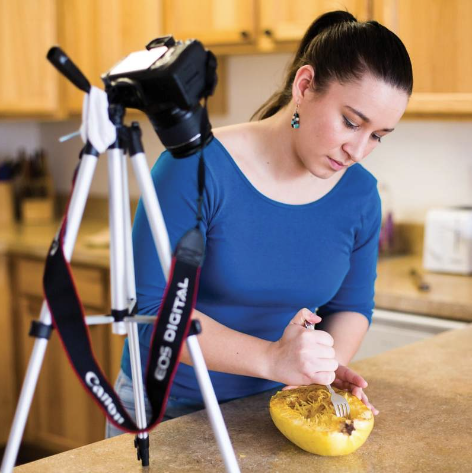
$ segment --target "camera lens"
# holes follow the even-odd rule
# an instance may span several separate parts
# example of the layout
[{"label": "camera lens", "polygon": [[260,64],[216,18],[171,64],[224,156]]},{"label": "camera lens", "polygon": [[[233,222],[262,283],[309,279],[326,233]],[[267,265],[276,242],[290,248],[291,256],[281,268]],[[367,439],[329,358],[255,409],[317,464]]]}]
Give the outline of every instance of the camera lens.
[{"label": "camera lens", "polygon": [[191,155],[195,153],[201,148],[202,144],[207,145],[212,139],[211,125],[208,118],[207,111],[199,104],[189,110],[185,110],[175,107],[156,113],[147,115],[150,120],[163,145],[168,149],[175,158],[183,158]]}]

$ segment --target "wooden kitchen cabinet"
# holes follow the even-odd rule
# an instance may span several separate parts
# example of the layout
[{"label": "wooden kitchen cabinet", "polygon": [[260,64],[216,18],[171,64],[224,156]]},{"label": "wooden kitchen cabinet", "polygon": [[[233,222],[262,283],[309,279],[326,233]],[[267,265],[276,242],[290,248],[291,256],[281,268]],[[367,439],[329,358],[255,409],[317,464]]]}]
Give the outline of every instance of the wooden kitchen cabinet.
[{"label": "wooden kitchen cabinet", "polygon": [[5,444],[7,440],[15,409],[16,396],[14,364],[13,348],[14,340],[14,336],[12,324],[12,306],[10,286],[10,282],[9,259],[8,255],[0,253],[0,357],[1,361],[0,366],[0,378],[1,382],[0,397],[0,445]]},{"label": "wooden kitchen cabinet", "polygon": [[[83,72],[93,85],[103,88],[103,84],[100,78],[101,74],[105,73],[121,59],[131,52],[144,49],[150,40],[162,35],[162,2],[154,0],[135,0],[131,2],[124,0],[61,0],[59,10],[60,24],[59,35],[62,48]],[[66,112],[76,114],[81,112],[84,93],[71,84],[66,79],[61,78],[66,100]]]},{"label": "wooden kitchen cabinet", "polygon": [[108,70],[119,60],[131,52],[141,49],[152,39],[162,34],[162,0],[135,0],[131,2],[124,0],[0,0],[0,59],[2,66],[0,70],[0,116],[49,116],[60,117],[80,113],[84,94],[69,83],[45,58],[50,46],[59,45],[84,73],[93,85],[104,87],[99,76]]},{"label": "wooden kitchen cabinet", "polygon": [[164,0],[164,31],[180,39],[197,38],[218,54],[228,54],[293,51],[309,24],[318,16],[326,11],[338,9],[347,9],[360,19],[368,19],[369,0],[229,0],[207,0],[200,2],[189,0]]},{"label": "wooden kitchen cabinet", "polygon": [[[103,83],[100,77],[120,60],[132,52],[144,49],[147,44],[156,37],[172,33],[176,39],[185,39],[192,36],[186,33],[183,37],[178,34],[180,30],[171,28],[165,33],[163,22],[164,13],[162,0],[137,0],[132,3],[126,0],[61,0],[59,14],[61,19],[59,33],[62,48],[83,72],[93,85],[103,89]],[[81,113],[84,94],[67,80],[61,76],[60,80],[65,98],[62,114],[67,115],[76,115]],[[223,114],[226,110],[225,84],[221,79],[218,88],[209,103],[210,113]],[[187,13],[185,2],[171,2],[171,10],[167,9],[169,22],[174,26],[171,20],[180,8]],[[225,75],[224,61],[219,60],[218,76],[223,79]],[[188,2],[196,7],[200,8],[200,4],[196,2]],[[131,111],[134,117],[139,112]],[[180,20],[177,24],[182,27]]]},{"label": "wooden kitchen cabinet", "polygon": [[[104,438],[105,419],[100,409],[84,390],[72,369],[57,334],[54,330],[49,341],[24,435],[24,441],[32,443],[51,452],[58,452],[78,447]],[[35,339],[27,335],[32,321],[38,320],[43,300],[42,291],[43,260],[26,257],[14,257],[13,273],[16,301],[16,312],[17,352],[19,371],[22,384]],[[107,313],[109,304],[108,270],[75,265],[73,268],[74,278],[87,315]],[[111,326],[89,326],[91,340],[96,358],[109,380],[113,383],[119,366],[116,355],[124,339],[115,335],[112,343]],[[19,383],[18,392],[21,387]]]},{"label": "wooden kitchen cabinet", "polygon": [[[282,52],[293,52],[310,22],[320,14],[333,9],[346,9],[362,20],[373,18],[395,31],[405,43],[412,59],[414,71],[414,92],[406,112],[411,116],[472,116],[472,3],[468,0],[282,0],[138,0],[131,2],[124,0],[0,0],[0,84],[0,116],[44,116],[65,117],[81,113],[83,95],[56,71],[45,58],[50,45],[59,44],[90,80],[92,84],[102,87],[100,76],[128,53],[144,48],[151,39],[164,34],[172,34],[177,39],[197,38],[220,57],[220,77],[225,75],[224,55]],[[210,102],[210,111],[219,114],[225,113],[226,93],[221,80],[215,96]]]},{"label": "wooden kitchen cabinet", "polygon": [[384,24],[395,32],[404,42],[412,60],[414,76],[414,90],[407,111],[411,114],[472,115],[472,28],[472,3],[468,0],[436,0],[432,2],[428,0],[373,0],[373,13],[374,19]]},{"label": "wooden kitchen cabinet", "polygon": [[19,1],[5,0],[0,0],[0,114],[6,116],[54,115],[57,111],[59,104],[58,75],[46,59],[47,52],[51,46],[57,43],[57,29],[56,0],[23,0]]},{"label": "wooden kitchen cabinet", "polygon": [[230,46],[235,47],[255,44],[256,24],[256,0],[203,0],[196,2],[192,0],[164,0],[164,34],[171,34],[177,39],[185,39],[192,38],[200,40],[206,47],[223,46]]},{"label": "wooden kitchen cabinet", "polygon": [[[58,452],[78,447],[104,438],[105,421],[100,409],[85,392],[72,369],[64,352],[57,333],[53,332],[49,341],[30,412],[23,440],[52,452]],[[19,309],[21,313],[20,332],[22,357],[21,362],[21,374],[24,376],[34,342],[32,337],[27,336],[31,322],[38,319],[43,299],[25,296],[19,298]],[[106,360],[104,343],[106,326],[92,326],[89,331],[98,363],[104,368]],[[86,307],[85,311],[89,314],[97,313],[94,309]]]},{"label": "wooden kitchen cabinet", "polygon": [[303,0],[259,0],[259,23],[258,34],[260,39],[259,46],[264,51],[287,49],[294,51],[309,25],[320,15],[329,11],[338,10],[347,10],[359,20],[364,21],[368,19],[369,5],[369,0],[313,0],[309,1]]}]

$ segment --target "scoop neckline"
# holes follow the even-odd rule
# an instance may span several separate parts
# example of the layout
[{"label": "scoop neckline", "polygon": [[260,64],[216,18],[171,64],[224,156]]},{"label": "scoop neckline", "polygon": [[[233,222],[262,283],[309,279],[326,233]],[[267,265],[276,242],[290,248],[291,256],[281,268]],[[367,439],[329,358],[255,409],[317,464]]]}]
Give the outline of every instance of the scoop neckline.
[{"label": "scoop neckline", "polygon": [[304,204],[291,204],[278,201],[267,196],[257,189],[247,177],[240,168],[230,153],[218,138],[214,137],[215,141],[222,150],[227,158],[236,170],[239,176],[252,192],[256,194],[260,198],[273,205],[286,208],[305,208],[319,205],[337,192],[345,180],[346,176],[350,173],[353,166],[350,165],[338,182],[328,192],[318,199]]}]

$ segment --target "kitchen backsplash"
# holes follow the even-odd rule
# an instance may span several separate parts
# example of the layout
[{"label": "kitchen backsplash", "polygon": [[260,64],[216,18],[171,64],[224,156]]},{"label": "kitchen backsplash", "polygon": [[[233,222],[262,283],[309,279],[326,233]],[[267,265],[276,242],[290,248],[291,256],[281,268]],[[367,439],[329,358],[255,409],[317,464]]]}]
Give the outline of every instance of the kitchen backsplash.
[{"label": "kitchen backsplash", "polygon": [[[428,208],[440,206],[472,205],[472,121],[407,120],[402,121],[392,135],[384,138],[381,144],[363,163],[389,191],[390,206],[395,221],[423,223]],[[281,84],[285,65],[291,57],[287,54],[229,57],[227,66],[228,90],[228,115],[212,117],[212,125],[216,127],[248,120],[257,107]],[[21,147],[28,149],[42,147],[48,151],[51,171],[56,189],[59,193],[67,193],[82,142],[77,137],[64,144],[58,144],[58,137],[79,129],[80,119],[63,122],[0,122],[0,157],[16,151]],[[163,148],[149,123],[141,121],[144,144],[150,167]],[[94,196],[105,196],[107,192],[107,178],[106,159],[100,158],[91,192]],[[131,197],[136,198],[139,194],[135,180],[131,177],[130,184]]]},{"label": "kitchen backsplash", "polygon": [[0,123],[0,159],[4,159],[8,157],[17,155],[21,148],[28,152],[33,152],[35,149],[40,148],[41,139],[40,130],[40,126],[38,122],[20,120],[16,121],[10,121],[2,120]]}]

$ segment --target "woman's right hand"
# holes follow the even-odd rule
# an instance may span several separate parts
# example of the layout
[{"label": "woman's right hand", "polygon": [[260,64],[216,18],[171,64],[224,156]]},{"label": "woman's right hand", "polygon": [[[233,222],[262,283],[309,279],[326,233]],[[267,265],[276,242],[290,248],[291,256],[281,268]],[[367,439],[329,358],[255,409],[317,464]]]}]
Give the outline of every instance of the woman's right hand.
[{"label": "woman's right hand", "polygon": [[271,343],[268,350],[269,370],[268,379],[280,382],[290,386],[317,384],[331,384],[335,379],[335,372],[339,366],[335,358],[335,352],[333,347],[334,341],[329,333],[319,330],[307,330],[304,325],[305,321],[315,324],[320,322],[321,318],[305,307],[298,312],[285,329],[281,338],[276,342]]}]

